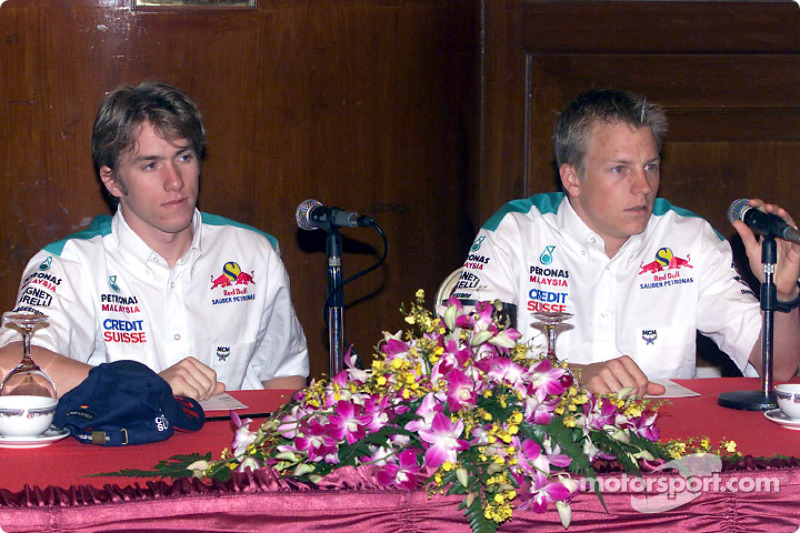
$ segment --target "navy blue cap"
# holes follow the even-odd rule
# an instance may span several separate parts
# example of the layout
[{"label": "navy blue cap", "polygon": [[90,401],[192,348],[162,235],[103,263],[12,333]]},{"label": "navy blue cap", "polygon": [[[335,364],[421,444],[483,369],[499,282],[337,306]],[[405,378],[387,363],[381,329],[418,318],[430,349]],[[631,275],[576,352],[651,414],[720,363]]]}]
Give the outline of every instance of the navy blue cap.
[{"label": "navy blue cap", "polygon": [[162,441],[172,436],[175,430],[196,431],[204,425],[205,417],[202,407],[193,399],[181,396],[174,396],[168,383],[145,365],[136,361],[125,360],[109,363],[104,363],[92,368],[84,381],[60,399],[53,423],[59,427],[67,429],[80,442],[109,446],[117,446]]}]

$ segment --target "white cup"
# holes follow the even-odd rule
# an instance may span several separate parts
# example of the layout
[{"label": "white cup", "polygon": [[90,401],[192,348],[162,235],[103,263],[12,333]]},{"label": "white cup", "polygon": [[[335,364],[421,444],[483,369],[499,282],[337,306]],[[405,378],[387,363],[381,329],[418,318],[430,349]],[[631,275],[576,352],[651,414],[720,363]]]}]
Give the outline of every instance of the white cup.
[{"label": "white cup", "polygon": [[35,437],[47,431],[53,420],[58,403],[57,399],[40,396],[18,395],[0,396],[0,435],[10,437]]},{"label": "white cup", "polygon": [[792,419],[800,419],[800,384],[788,383],[779,384],[774,387],[774,392],[778,406],[785,415]]}]

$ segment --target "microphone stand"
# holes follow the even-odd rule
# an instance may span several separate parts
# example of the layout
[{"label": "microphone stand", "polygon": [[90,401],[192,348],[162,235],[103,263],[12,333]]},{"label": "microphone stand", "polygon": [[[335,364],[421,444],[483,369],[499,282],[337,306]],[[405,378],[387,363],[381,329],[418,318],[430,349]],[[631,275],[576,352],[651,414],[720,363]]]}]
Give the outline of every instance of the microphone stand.
[{"label": "microphone stand", "polygon": [[328,326],[330,355],[329,370],[330,379],[344,369],[344,295],[342,283],[342,238],[336,228],[332,227],[327,233],[326,250],[328,258],[327,281],[327,287],[329,304],[328,311]]},{"label": "microphone stand", "polygon": [[762,260],[764,275],[764,280],[761,286],[760,297],[761,308],[763,312],[762,321],[761,352],[762,356],[761,391],[737,391],[722,393],[718,396],[718,405],[735,409],[753,411],[764,411],[776,408],[777,404],[772,389],[772,371],[774,326],[773,322],[777,299],[777,293],[773,278],[775,265],[777,258],[777,247],[774,235],[770,234],[764,237],[762,244]]}]

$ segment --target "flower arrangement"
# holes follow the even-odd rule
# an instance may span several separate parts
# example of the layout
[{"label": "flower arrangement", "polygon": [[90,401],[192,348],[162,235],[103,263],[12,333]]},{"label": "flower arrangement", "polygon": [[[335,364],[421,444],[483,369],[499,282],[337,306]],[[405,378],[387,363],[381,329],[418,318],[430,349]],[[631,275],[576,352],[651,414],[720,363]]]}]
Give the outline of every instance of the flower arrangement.
[{"label": "flower arrangement", "polygon": [[552,361],[519,341],[520,333],[503,322],[496,304],[485,301],[468,310],[452,298],[440,319],[425,308],[423,291],[418,291],[415,303],[403,311],[411,332],[383,335],[370,370],[359,369],[352,365],[329,380],[314,381],[253,432],[249,427],[250,421],[231,414],[237,429],[230,449],[225,449],[219,459],[189,455],[161,465],[161,475],[167,467],[202,478],[228,479],[233,471],[269,467],[283,475],[315,484],[336,468],[369,465],[378,469],[377,480],[383,485],[411,490],[426,485],[428,492],[464,495],[460,506],[474,531],[491,532],[511,518],[514,509],[529,509],[539,513],[555,507],[565,528],[571,521],[570,501],[581,488],[580,479],[595,478],[597,462],[614,460],[627,471],[639,473],[639,460],[671,459],[689,451],[685,443],[660,444],[655,424],[657,404],[634,398],[625,389],[614,395],[596,396],[582,389],[565,364]]}]

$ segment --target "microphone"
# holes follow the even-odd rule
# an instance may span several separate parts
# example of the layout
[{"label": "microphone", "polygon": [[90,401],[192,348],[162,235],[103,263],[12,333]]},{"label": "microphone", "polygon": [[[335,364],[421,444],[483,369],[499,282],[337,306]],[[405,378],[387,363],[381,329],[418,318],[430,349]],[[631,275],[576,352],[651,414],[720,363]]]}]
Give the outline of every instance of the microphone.
[{"label": "microphone", "polygon": [[312,199],[307,199],[298,206],[296,213],[296,220],[299,227],[304,230],[311,231],[318,229],[322,229],[325,231],[332,231],[337,228],[344,227],[371,227],[375,225],[375,221],[371,217],[365,216],[359,216],[357,213],[345,211],[336,207],[327,207],[316,200]]},{"label": "microphone", "polygon": [[765,236],[772,235],[788,241],[800,244],[800,230],[794,228],[781,218],[779,216],[761,211],[751,206],[748,199],[738,199],[733,202],[728,211],[728,218],[731,223],[736,220],[741,220],[755,232]]}]

